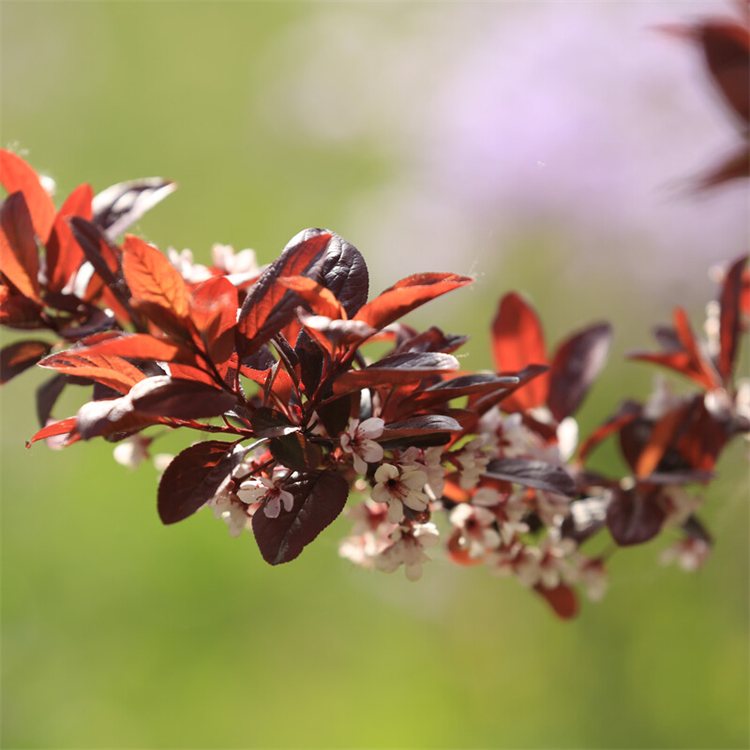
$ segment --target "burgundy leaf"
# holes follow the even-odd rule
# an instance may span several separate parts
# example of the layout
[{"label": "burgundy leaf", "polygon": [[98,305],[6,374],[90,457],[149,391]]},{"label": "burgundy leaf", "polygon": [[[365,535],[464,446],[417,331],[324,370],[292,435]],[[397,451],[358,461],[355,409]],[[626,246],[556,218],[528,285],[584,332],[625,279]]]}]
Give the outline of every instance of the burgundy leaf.
[{"label": "burgundy leaf", "polygon": [[291,433],[271,439],[269,443],[269,449],[273,457],[281,464],[293,470],[304,472],[316,469],[322,460],[322,452],[317,445],[307,440],[300,433]]},{"label": "burgundy leaf", "polygon": [[509,388],[520,383],[520,379],[515,376],[502,377],[489,373],[475,373],[445,380],[427,388],[418,394],[412,403],[422,408],[449,401],[458,397],[477,394],[502,393],[507,393]]},{"label": "burgundy leaf", "polygon": [[329,401],[320,405],[316,411],[328,435],[335,438],[341,433],[346,430],[350,416],[352,400],[351,395],[345,395],[340,398]]},{"label": "burgundy leaf", "polygon": [[322,234],[330,235],[320,272],[320,281],[323,286],[332,292],[346,311],[348,317],[352,318],[367,301],[369,284],[369,276],[365,260],[356,247],[337,234],[320,229],[306,229],[294,239],[306,240]]},{"label": "burgundy leaf", "polygon": [[60,374],[52,377],[37,388],[36,397],[37,417],[40,425],[43,426],[47,424],[51,416],[51,412],[56,402],[66,385],[66,376]]},{"label": "burgundy leaf", "polygon": [[409,312],[436,297],[473,282],[473,278],[444,273],[425,273],[411,276],[398,281],[394,286],[382,292],[379,296],[362,307],[357,313],[355,317],[375,329],[380,330]]},{"label": "burgundy leaf", "polygon": [[121,303],[126,305],[128,302],[126,290],[116,275],[119,269],[119,258],[98,227],[81,217],[75,216],[69,219],[69,225],[76,240],[85,254],[87,260],[91,263],[100,279],[116,294]]},{"label": "burgundy leaf", "polygon": [[288,417],[279,411],[266,407],[262,407],[255,410],[251,417],[251,424],[254,432],[257,437],[262,437],[273,438],[291,434],[300,431],[299,427],[292,424]]},{"label": "burgundy leaf", "polygon": [[283,276],[309,275],[314,265],[330,240],[331,234],[320,234],[286,247],[282,253],[263,273],[250,290],[242,306],[238,321],[238,350],[241,360],[258,350],[294,318],[296,307],[299,303],[299,296],[278,282],[279,278]]},{"label": "burgundy leaf", "polygon": [[636,487],[629,490],[616,489],[608,509],[606,522],[614,541],[620,546],[628,546],[643,543],[650,540],[659,533],[665,518],[665,512],[656,500],[656,495],[652,493],[644,493]]},{"label": "burgundy leaf", "polygon": [[389,356],[361,370],[352,370],[344,373],[334,382],[334,393],[339,395],[366,387],[411,382],[417,381],[430,375],[437,375],[458,369],[459,362],[452,355],[441,353],[409,353]]},{"label": "burgundy leaf", "polygon": [[0,211],[0,269],[5,277],[25,296],[41,305],[40,287],[38,279],[39,269],[38,249],[31,217],[23,193],[17,192],[10,195],[4,202]]},{"label": "burgundy leaf", "polygon": [[46,256],[48,283],[49,290],[59,292],[66,286],[85,260],[84,254],[80,246],[75,239],[67,220],[74,216],[80,216],[87,220],[91,220],[92,216],[91,204],[93,192],[89,185],[84,184],[77,187],[68,197],[58,213],[54,223],[53,230],[46,245]]},{"label": "burgundy leaf", "polygon": [[410,337],[400,343],[394,353],[419,352],[440,352],[451,353],[468,341],[470,337],[466,336],[451,334],[445,334],[438,328],[434,326],[424,332]]},{"label": "burgundy leaf", "polygon": [[277,518],[269,518],[265,513],[265,504],[260,507],[253,516],[252,527],[263,558],[272,565],[291,561],[329,525],[339,516],[345,506],[349,490],[347,479],[333,471],[316,471],[299,475],[295,480],[283,488],[294,496],[294,505],[291,511],[282,510]]},{"label": "burgundy leaf", "polygon": [[62,435],[68,435],[70,436],[67,442],[75,442],[76,430],[76,417],[73,417],[51,423],[38,431],[25,445],[28,449],[31,445],[39,440]]},{"label": "burgundy leaf", "polygon": [[[233,394],[197,381],[177,378],[158,378],[158,382],[148,390],[134,397],[132,401],[134,408],[138,413],[180,419],[198,419],[219,416],[230,409],[237,399]],[[157,381],[156,377],[148,380]]]},{"label": "burgundy leaf", "polygon": [[575,482],[562,467],[535,460],[519,458],[504,458],[494,460],[490,462],[484,474],[488,477],[517,483],[529,487],[571,497],[576,495],[577,490]]},{"label": "burgundy leaf", "polygon": [[561,619],[572,619],[578,612],[578,599],[574,590],[565,584],[560,584],[554,588],[550,588],[546,587],[541,584],[534,585],[534,590],[542,596]]},{"label": "burgundy leaf", "polygon": [[560,422],[566,417],[575,413],[606,361],[612,338],[612,329],[608,323],[602,323],[588,328],[570,337],[558,347],[553,359],[550,372],[550,386],[547,404],[556,420]]},{"label": "burgundy leaf", "polygon": [[508,384],[505,388],[492,391],[487,394],[478,394],[469,396],[469,406],[479,414],[483,414],[498,403],[503,410],[514,410],[517,405],[513,401],[507,406],[505,400],[510,396],[533,380],[548,372],[549,368],[545,365],[530,365],[517,372],[496,377],[503,378],[514,378],[518,382]]},{"label": "burgundy leaf", "polygon": [[452,417],[441,415],[433,414],[431,415],[419,415],[397,422],[393,422],[385,425],[383,432],[377,441],[390,441],[396,439],[402,440],[425,435],[435,435],[439,437],[439,433],[446,433],[461,432],[461,425]]},{"label": "burgundy leaf", "polygon": [[52,346],[49,342],[37,340],[29,340],[15,342],[3,348],[0,352],[0,384],[4,384],[39,361],[51,350]]},{"label": "burgundy leaf", "polygon": [[206,280],[196,288],[190,299],[190,316],[204,349],[221,374],[226,373],[234,348],[234,330],[236,322],[238,303],[238,295],[236,287],[225,277],[221,276]]},{"label": "burgundy leaf", "polygon": [[742,292],[744,269],[748,259],[748,255],[743,255],[732,262],[723,281],[719,300],[720,304],[720,351],[717,364],[717,368],[725,383],[730,379],[737,353],[741,324],[740,300]]},{"label": "burgundy leaf", "polygon": [[594,449],[604,440],[611,435],[621,431],[623,427],[636,419],[642,414],[643,406],[633,401],[625,401],[620,406],[617,412],[591,434],[581,445],[578,452],[579,460],[583,462]]},{"label": "burgundy leaf", "polygon": [[159,516],[164,524],[171,524],[183,520],[194,513],[213,497],[219,487],[239,464],[243,455],[243,450],[235,450],[235,444],[218,441],[205,441],[192,446],[178,454],[165,470],[159,485],[157,505]]},{"label": "burgundy leaf", "polygon": [[52,199],[42,185],[37,174],[29,164],[19,156],[7,150],[0,149],[0,180],[7,191],[12,194],[20,191],[23,195],[33,224],[34,231],[43,244],[46,244],[55,219],[55,208]]},{"label": "burgundy leaf", "polygon": [[[497,373],[511,373],[521,370],[529,365],[548,365],[543,331],[537,315],[529,303],[516,293],[509,293],[502,298],[492,327],[493,343],[493,355]],[[546,402],[549,389],[549,375],[541,375],[503,401],[503,409],[507,411],[521,411],[541,405]]]}]

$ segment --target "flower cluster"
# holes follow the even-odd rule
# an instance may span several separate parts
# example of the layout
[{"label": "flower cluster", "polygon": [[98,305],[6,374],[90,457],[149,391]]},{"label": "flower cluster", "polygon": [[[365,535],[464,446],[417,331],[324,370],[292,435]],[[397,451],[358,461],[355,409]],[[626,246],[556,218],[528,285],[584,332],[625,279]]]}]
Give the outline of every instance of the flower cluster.
[{"label": "flower cluster", "polygon": [[[709,483],[720,452],[735,435],[750,430],[750,387],[733,379],[740,339],[750,312],[750,286],[745,255],[717,272],[719,298],[710,305],[705,341],[695,335],[683,310],[676,309],[672,326],[656,330],[663,351],[634,353],[632,357],[675,370],[693,381],[697,392],[675,396],[662,383],[644,404],[629,400],[580,443],[575,414],[607,359],[613,329],[599,322],[571,335],[549,353],[538,314],[515,292],[502,297],[490,330],[494,372],[461,372],[454,353],[467,339],[432,327],[421,333],[400,320],[405,314],[434,298],[471,283],[471,278],[449,273],[424,273],[404,278],[370,300],[367,265],[357,248],[331,231],[310,228],[295,236],[272,264],[259,269],[253,251],[214,246],[212,267],[195,264],[189,251],[163,253],[134,235],[120,236],[130,223],[174,189],[170,182],[153,179],[118,185],[97,194],[81,185],[57,211],[35,171],[16,154],[1,151],[0,178],[9,195],[0,209],[0,323],[10,328],[43,332],[47,337],[17,340],[0,351],[3,383],[36,364],[54,374],[38,391],[37,407],[41,428],[28,444],[44,439],[58,448],[99,437],[115,443],[115,460],[130,467],[151,456],[154,442],[169,430],[188,428],[208,435],[175,456],[153,455],[161,473],[157,509],[164,524],[175,524],[207,506],[235,537],[250,529],[265,560],[273,565],[293,560],[343,512],[355,522],[339,553],[359,565],[391,572],[403,567],[409,580],[416,580],[442,536],[449,560],[463,566],[485,565],[495,574],[511,576],[543,597],[562,618],[576,613],[578,588],[598,600],[606,588],[605,560],[588,541],[607,532],[618,548],[643,543],[669,528],[680,531],[678,546],[667,555],[692,570],[705,560],[712,540],[696,515],[702,498],[686,492],[686,485]],[[587,465],[592,450],[609,436],[618,436],[629,476],[602,476]],[[51,417],[59,394],[69,385],[89,387],[91,395],[74,416],[59,420]],[[373,341],[388,350],[372,361],[366,349]],[[345,509],[351,491],[365,501]]]}]

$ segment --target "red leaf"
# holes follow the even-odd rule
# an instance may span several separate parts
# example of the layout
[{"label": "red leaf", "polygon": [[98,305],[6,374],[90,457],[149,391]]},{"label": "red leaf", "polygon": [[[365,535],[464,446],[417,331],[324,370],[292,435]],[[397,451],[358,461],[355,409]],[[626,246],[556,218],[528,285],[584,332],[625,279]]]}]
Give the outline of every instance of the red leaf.
[{"label": "red leaf", "polygon": [[557,348],[550,371],[550,387],[547,403],[555,419],[559,422],[576,411],[587,394],[590,387],[605,364],[612,338],[612,330],[610,324],[604,323],[592,326],[568,338]]},{"label": "red leaf", "polygon": [[123,333],[89,344],[87,339],[81,340],[82,348],[77,348],[71,351],[80,356],[100,355],[115,356],[130,359],[138,359],[168,362],[177,362],[189,365],[197,365],[196,354],[186,347],[174,342],[147,334],[137,334]]},{"label": "red leaf", "polygon": [[449,401],[458,397],[478,394],[501,393],[506,392],[509,388],[518,383],[518,378],[514,376],[510,377],[500,377],[496,375],[487,373],[477,373],[461,376],[442,381],[423,390],[409,404],[424,408]]},{"label": "red leaf", "polygon": [[116,356],[99,354],[87,355],[74,350],[69,350],[48,356],[38,364],[42,367],[52,369],[78,377],[90,379],[108,386],[121,393],[126,393],[138,382],[142,381],[146,376],[132,364],[126,360]]},{"label": "red leaf", "polygon": [[40,304],[19,293],[14,293],[6,284],[0,284],[0,325],[21,329],[29,329],[46,327],[41,319],[42,308]]},{"label": "red leaf", "polygon": [[51,197],[43,187],[36,172],[27,162],[17,155],[4,149],[0,149],[0,180],[8,193],[22,192],[29,210],[34,230],[42,243],[46,244],[55,219],[55,208]]},{"label": "red leaf", "polygon": [[674,329],[682,345],[690,356],[692,376],[695,381],[702,384],[709,390],[721,386],[721,381],[719,375],[711,362],[700,349],[686,313],[682,307],[676,307],[673,313]]},{"label": "red leaf", "polygon": [[642,406],[632,401],[626,401],[620,407],[617,412],[591,434],[586,441],[581,444],[578,453],[578,457],[581,462],[584,462],[590,453],[604,440],[611,435],[619,431],[626,425],[633,421],[641,415],[642,411]]},{"label": "red leaf", "polygon": [[235,451],[235,444],[218,441],[205,441],[192,446],[178,454],[165,470],[159,485],[157,507],[160,518],[164,524],[171,524],[183,520],[194,513],[213,497],[219,487],[241,461],[243,451]]},{"label": "red leaf", "polygon": [[355,320],[360,320],[377,330],[383,328],[419,306],[443,294],[473,282],[473,278],[446,273],[425,273],[410,276],[399,281],[392,287],[386,290],[373,300],[361,307],[355,316]]},{"label": "red leaf", "polygon": [[73,435],[76,430],[76,418],[73,417],[55,422],[46,426],[37,432],[26,444],[27,448],[39,440],[55,436],[67,434]]},{"label": "red leaf", "polygon": [[332,471],[315,471],[296,475],[296,480],[285,485],[284,489],[294,496],[294,504],[291,511],[282,510],[277,518],[269,518],[265,513],[266,502],[255,512],[252,522],[253,531],[263,558],[272,565],[291,561],[329,525],[339,516],[345,506],[349,490],[348,482],[339,474]]},{"label": "red leaf", "polygon": [[635,473],[637,478],[645,478],[655,472],[661,460],[672,444],[692,404],[688,403],[684,406],[671,410],[655,423],[648,441],[639,454],[635,467]]},{"label": "red leaf", "polygon": [[[543,331],[538,318],[532,307],[518,293],[508,293],[501,301],[492,327],[494,363],[498,373],[512,373],[534,364],[541,365],[548,365]],[[521,411],[541,405],[546,402],[549,390],[549,375],[544,373],[503,401],[502,408],[506,411]]]},{"label": "red leaf", "polygon": [[264,272],[249,292],[242,306],[238,322],[238,350],[242,359],[253,353],[274,336],[294,318],[295,310],[299,303],[299,297],[277,281],[281,276],[296,276],[308,271],[325,248],[332,235],[324,233],[306,239],[294,245],[288,246],[282,253]]},{"label": "red leaf", "polygon": [[3,274],[22,294],[41,305],[40,287],[38,279],[39,269],[38,247],[34,235],[31,217],[23,193],[17,192],[7,197],[0,210],[0,266]]},{"label": "red leaf", "polygon": [[236,287],[225,277],[221,276],[207,280],[195,289],[190,299],[190,317],[199,336],[199,340],[204,350],[222,375],[226,373],[230,359],[234,351],[234,336],[238,307],[238,295]]},{"label": "red leaf", "polygon": [[305,300],[316,314],[335,319],[346,319],[346,312],[331,291],[313,279],[305,276],[280,277],[279,281],[283,286],[296,292],[301,298]]},{"label": "red leaf", "polygon": [[93,193],[91,186],[84,184],[77,187],[68,197],[58,213],[46,247],[47,276],[49,280],[48,287],[51,291],[59,292],[66,286],[85,260],[85,256],[81,247],[77,242],[69,225],[67,219],[76,216],[83,218],[90,221],[92,217],[92,211],[91,204]]},{"label": "red leaf", "polygon": [[4,384],[14,377],[35,364],[50,351],[52,345],[48,342],[38,340],[17,341],[0,350],[0,384]]},{"label": "red leaf", "polygon": [[720,298],[720,351],[717,364],[717,368],[725,383],[729,381],[735,363],[741,326],[741,311],[740,307],[743,284],[743,273],[749,256],[743,255],[731,263],[722,283]]},{"label": "red leaf", "polygon": [[570,619],[576,616],[578,612],[578,599],[574,590],[565,584],[560,584],[553,589],[538,584],[533,587],[548,603],[559,617],[563,619]]},{"label": "red leaf", "polygon": [[187,287],[182,277],[177,270],[159,250],[133,235],[126,235],[123,251],[123,274],[134,299],[155,303],[174,312],[180,318],[187,317],[189,309],[189,300]]}]

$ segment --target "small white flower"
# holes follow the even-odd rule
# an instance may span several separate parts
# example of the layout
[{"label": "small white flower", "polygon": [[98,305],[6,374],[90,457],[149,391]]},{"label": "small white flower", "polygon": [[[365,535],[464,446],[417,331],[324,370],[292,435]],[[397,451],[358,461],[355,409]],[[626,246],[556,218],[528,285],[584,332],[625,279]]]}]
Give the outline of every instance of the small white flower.
[{"label": "small white flower", "polygon": [[244,529],[249,527],[250,517],[242,503],[237,501],[227,494],[222,494],[215,497],[209,502],[209,506],[212,507],[215,518],[223,520],[229,527],[230,535],[234,538],[238,537]]},{"label": "small white flower", "polygon": [[351,419],[347,431],[341,434],[340,442],[343,451],[352,454],[354,467],[359,474],[366,474],[368,469],[367,463],[375,463],[381,461],[384,455],[383,448],[374,440],[382,435],[384,428],[384,421],[379,418],[369,418],[360,423],[358,419]]},{"label": "small white flower", "polygon": [[500,546],[501,540],[500,534],[494,528],[496,517],[493,512],[483,507],[474,507],[468,503],[460,503],[449,513],[449,520],[460,532],[458,539],[459,547],[466,550],[470,558],[477,560],[484,558],[488,550],[494,549]]},{"label": "small white flower", "polygon": [[431,523],[416,525],[410,530],[398,529],[393,535],[394,542],[379,554],[375,561],[377,568],[385,572],[393,572],[404,564],[407,579],[411,581],[420,580],[422,573],[422,566],[424,562],[429,562],[430,558],[425,554],[424,549],[436,545],[439,540],[439,534],[436,527]]},{"label": "small white flower", "polygon": [[193,252],[189,249],[183,249],[180,253],[174,247],[167,247],[167,256],[171,264],[175,267],[186,282],[191,283],[199,283],[212,277],[210,270],[205,266],[200,264],[194,263]]},{"label": "small white flower", "polygon": [[459,463],[459,486],[465,490],[472,490],[476,485],[492,457],[489,453],[483,450],[488,444],[488,440],[483,436],[479,436],[468,443],[459,450],[451,455]]},{"label": "small white flower", "polygon": [[120,464],[131,469],[136,468],[144,459],[148,458],[148,453],[147,449],[151,441],[138,433],[118,443],[115,447],[113,453],[115,461]]},{"label": "small white flower", "polygon": [[674,562],[676,562],[680,568],[687,572],[693,572],[699,569],[706,561],[711,551],[710,545],[706,541],[691,537],[687,537],[668,548],[660,555],[660,562],[665,565]]},{"label": "small white flower", "polygon": [[398,460],[398,464],[415,466],[426,474],[427,478],[426,486],[430,490],[432,499],[439,499],[443,494],[445,482],[445,471],[442,464],[443,447],[435,446],[422,450],[413,446],[402,452]]},{"label": "small white flower", "polygon": [[403,516],[403,504],[420,513],[427,509],[429,501],[423,490],[427,480],[427,475],[415,466],[395,466],[387,463],[380,465],[375,474],[376,484],[372,491],[371,496],[374,501],[388,504],[388,519],[393,523],[398,523]]},{"label": "small white flower", "polygon": [[217,243],[212,246],[211,252],[214,267],[225,272],[228,275],[236,274],[257,273],[259,268],[255,251],[249,248],[236,252],[232,246]]},{"label": "small white flower", "polygon": [[173,454],[165,453],[159,453],[153,456],[153,463],[156,470],[160,472],[164,472],[175,457]]}]

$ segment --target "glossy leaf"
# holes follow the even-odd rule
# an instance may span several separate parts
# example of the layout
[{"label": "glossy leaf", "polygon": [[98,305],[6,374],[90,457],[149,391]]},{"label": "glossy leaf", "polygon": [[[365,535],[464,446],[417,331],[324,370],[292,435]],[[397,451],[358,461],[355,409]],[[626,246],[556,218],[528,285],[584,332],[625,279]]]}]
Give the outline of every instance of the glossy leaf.
[{"label": "glossy leaf", "polygon": [[197,362],[195,353],[186,347],[172,341],[146,334],[139,334],[123,333],[89,344],[86,339],[80,342],[83,346],[79,349],[71,350],[82,356],[97,355],[112,355],[128,359],[135,359],[181,363],[194,366]]},{"label": "glossy leaf", "polygon": [[294,505],[291,511],[282,510],[277,518],[269,518],[264,512],[266,502],[254,513],[252,527],[263,558],[272,566],[291,561],[329,525],[339,516],[345,506],[349,490],[348,483],[344,477],[332,471],[315,471],[298,475],[295,480],[286,484],[283,488],[294,496]]},{"label": "glossy leaf", "polygon": [[[201,382],[176,378],[164,378],[146,392],[134,395],[132,401],[134,409],[139,413],[171,418],[191,420],[220,416],[234,405],[236,398],[233,394]],[[150,378],[151,382],[158,378]]]},{"label": "glossy leaf", "polygon": [[144,379],[145,375],[128,361],[114,355],[98,354],[86,355],[73,349],[54,354],[40,361],[39,366],[95,381],[111,387],[121,393],[126,393],[137,383]]},{"label": "glossy leaf", "polygon": [[[342,237],[334,233],[330,233],[330,239],[327,246],[320,271],[320,282],[333,293],[351,319],[367,301],[369,284],[369,276],[365,260],[357,248]],[[324,230],[305,230],[304,236],[313,231],[319,233],[328,233]]]},{"label": "glossy leaf", "polygon": [[76,430],[76,418],[72,417],[66,419],[51,423],[39,430],[26,444],[27,448],[36,442],[40,440],[62,435],[74,435]]},{"label": "glossy leaf", "polygon": [[202,347],[222,375],[224,375],[229,365],[229,360],[234,351],[234,331],[237,317],[238,299],[237,290],[226,277],[220,276],[201,283],[194,291],[189,302],[190,318],[198,334]]},{"label": "glossy leaf", "polygon": [[230,443],[219,441],[205,441],[192,446],[178,454],[168,466],[161,479],[158,492],[157,507],[161,521],[165,524],[172,524],[189,517],[213,497],[217,490],[241,461],[243,452]]}]

